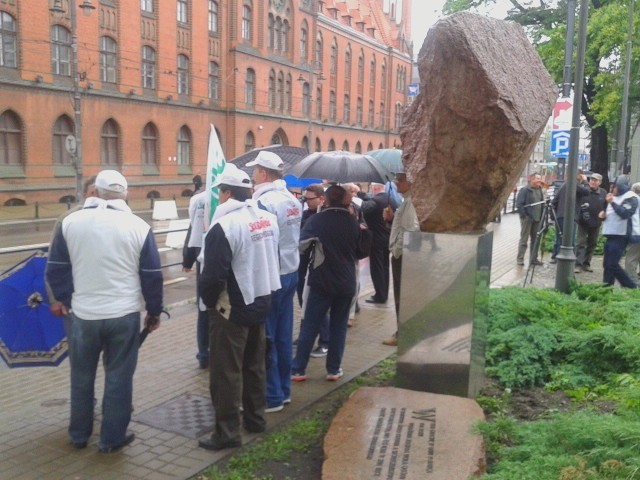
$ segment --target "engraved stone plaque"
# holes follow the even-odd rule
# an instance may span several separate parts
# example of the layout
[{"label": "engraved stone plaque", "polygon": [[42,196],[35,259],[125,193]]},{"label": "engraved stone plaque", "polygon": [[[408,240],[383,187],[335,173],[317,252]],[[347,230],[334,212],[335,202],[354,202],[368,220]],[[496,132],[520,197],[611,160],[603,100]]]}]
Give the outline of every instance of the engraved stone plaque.
[{"label": "engraved stone plaque", "polygon": [[474,400],[393,388],[379,388],[363,387],[354,393],[342,407],[334,419],[324,440],[325,460],[322,473],[323,480],[378,479],[399,480],[467,480],[470,476],[482,474],[486,470],[481,436],[470,433],[474,423],[484,419],[483,411]]}]

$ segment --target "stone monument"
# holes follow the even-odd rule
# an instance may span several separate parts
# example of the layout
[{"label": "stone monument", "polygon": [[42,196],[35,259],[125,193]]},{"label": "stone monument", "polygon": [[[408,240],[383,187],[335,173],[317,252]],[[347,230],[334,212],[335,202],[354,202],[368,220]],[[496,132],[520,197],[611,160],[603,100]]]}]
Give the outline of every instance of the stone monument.
[{"label": "stone monument", "polygon": [[419,96],[406,114],[401,133],[404,165],[412,185],[412,196],[422,232],[405,233],[401,293],[397,385],[403,388],[471,397],[476,395],[483,378],[485,323],[490,281],[492,233],[486,233],[486,225],[495,218],[522,171],[550,115],[557,96],[556,87],[521,27],[517,24],[468,13],[458,13],[439,21],[430,29],[418,57],[421,87]]}]

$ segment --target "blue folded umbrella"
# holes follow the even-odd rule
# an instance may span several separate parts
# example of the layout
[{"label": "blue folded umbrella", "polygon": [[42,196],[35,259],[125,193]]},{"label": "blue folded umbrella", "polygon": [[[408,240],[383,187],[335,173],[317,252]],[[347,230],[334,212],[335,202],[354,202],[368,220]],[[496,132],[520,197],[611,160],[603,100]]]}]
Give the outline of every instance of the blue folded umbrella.
[{"label": "blue folded umbrella", "polygon": [[322,183],[322,179],[310,178],[299,178],[292,174],[290,174],[283,177],[283,179],[286,183],[288,188],[304,188],[312,184]]}]

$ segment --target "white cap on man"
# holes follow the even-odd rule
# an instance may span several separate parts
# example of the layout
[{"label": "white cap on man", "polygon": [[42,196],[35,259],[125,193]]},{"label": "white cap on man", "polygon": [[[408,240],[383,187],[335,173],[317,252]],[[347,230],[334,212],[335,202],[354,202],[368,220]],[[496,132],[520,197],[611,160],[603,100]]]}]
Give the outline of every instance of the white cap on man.
[{"label": "white cap on man", "polygon": [[227,162],[221,174],[218,175],[212,185],[213,188],[223,184],[230,186],[252,189],[252,184],[250,178],[247,173],[239,169],[233,164]]},{"label": "white cap on man", "polygon": [[284,167],[284,163],[280,156],[272,152],[266,151],[261,151],[253,161],[247,163],[246,166],[249,167],[257,166],[258,165],[264,168],[272,170],[282,171]]},{"label": "white cap on man", "polygon": [[121,173],[115,170],[103,170],[96,175],[95,187],[107,191],[120,193],[127,191],[128,187],[127,181]]}]

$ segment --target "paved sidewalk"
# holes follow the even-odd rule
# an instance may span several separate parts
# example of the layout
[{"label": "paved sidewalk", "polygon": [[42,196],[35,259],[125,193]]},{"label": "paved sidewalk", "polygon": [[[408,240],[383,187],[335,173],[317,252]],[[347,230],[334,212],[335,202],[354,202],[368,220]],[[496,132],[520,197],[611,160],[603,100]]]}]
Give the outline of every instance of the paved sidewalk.
[{"label": "paved sidewalk", "polygon": [[[0,480],[32,479],[116,480],[131,479],[186,479],[231,453],[227,450],[215,453],[198,448],[196,439],[212,427],[211,409],[208,394],[208,372],[198,369],[195,357],[195,306],[191,301],[171,306],[172,319],[164,322],[159,330],[151,334],[141,349],[134,385],[134,414],[130,429],[136,434],[136,440],[117,454],[106,455],[98,453],[96,443],[100,419],[100,405],[96,407],[97,420],[89,448],[75,451],[68,443],[67,430],[69,403],[69,365],[67,361],[57,368],[0,369]],[[383,306],[371,306],[362,300],[372,294],[366,261],[361,275],[364,280],[360,304],[362,309],[348,335],[343,366],[346,375],[340,382],[327,382],[324,378],[324,359],[311,359],[306,382],[293,385],[292,403],[281,412],[267,415],[269,431],[290,420],[297,414],[307,409],[316,401],[392,354],[396,349],[381,345],[381,341],[396,329],[393,303]],[[503,215],[502,223],[489,225],[494,232],[492,286],[521,285],[525,270],[515,265],[519,226],[517,215]],[[533,286],[553,286],[555,266],[546,265],[535,270]],[[96,383],[96,398],[102,398],[103,375],[100,371]],[[258,435],[245,435],[244,444],[255,439]],[[602,270],[588,275],[596,281]],[[296,331],[301,314],[296,311]]]}]

